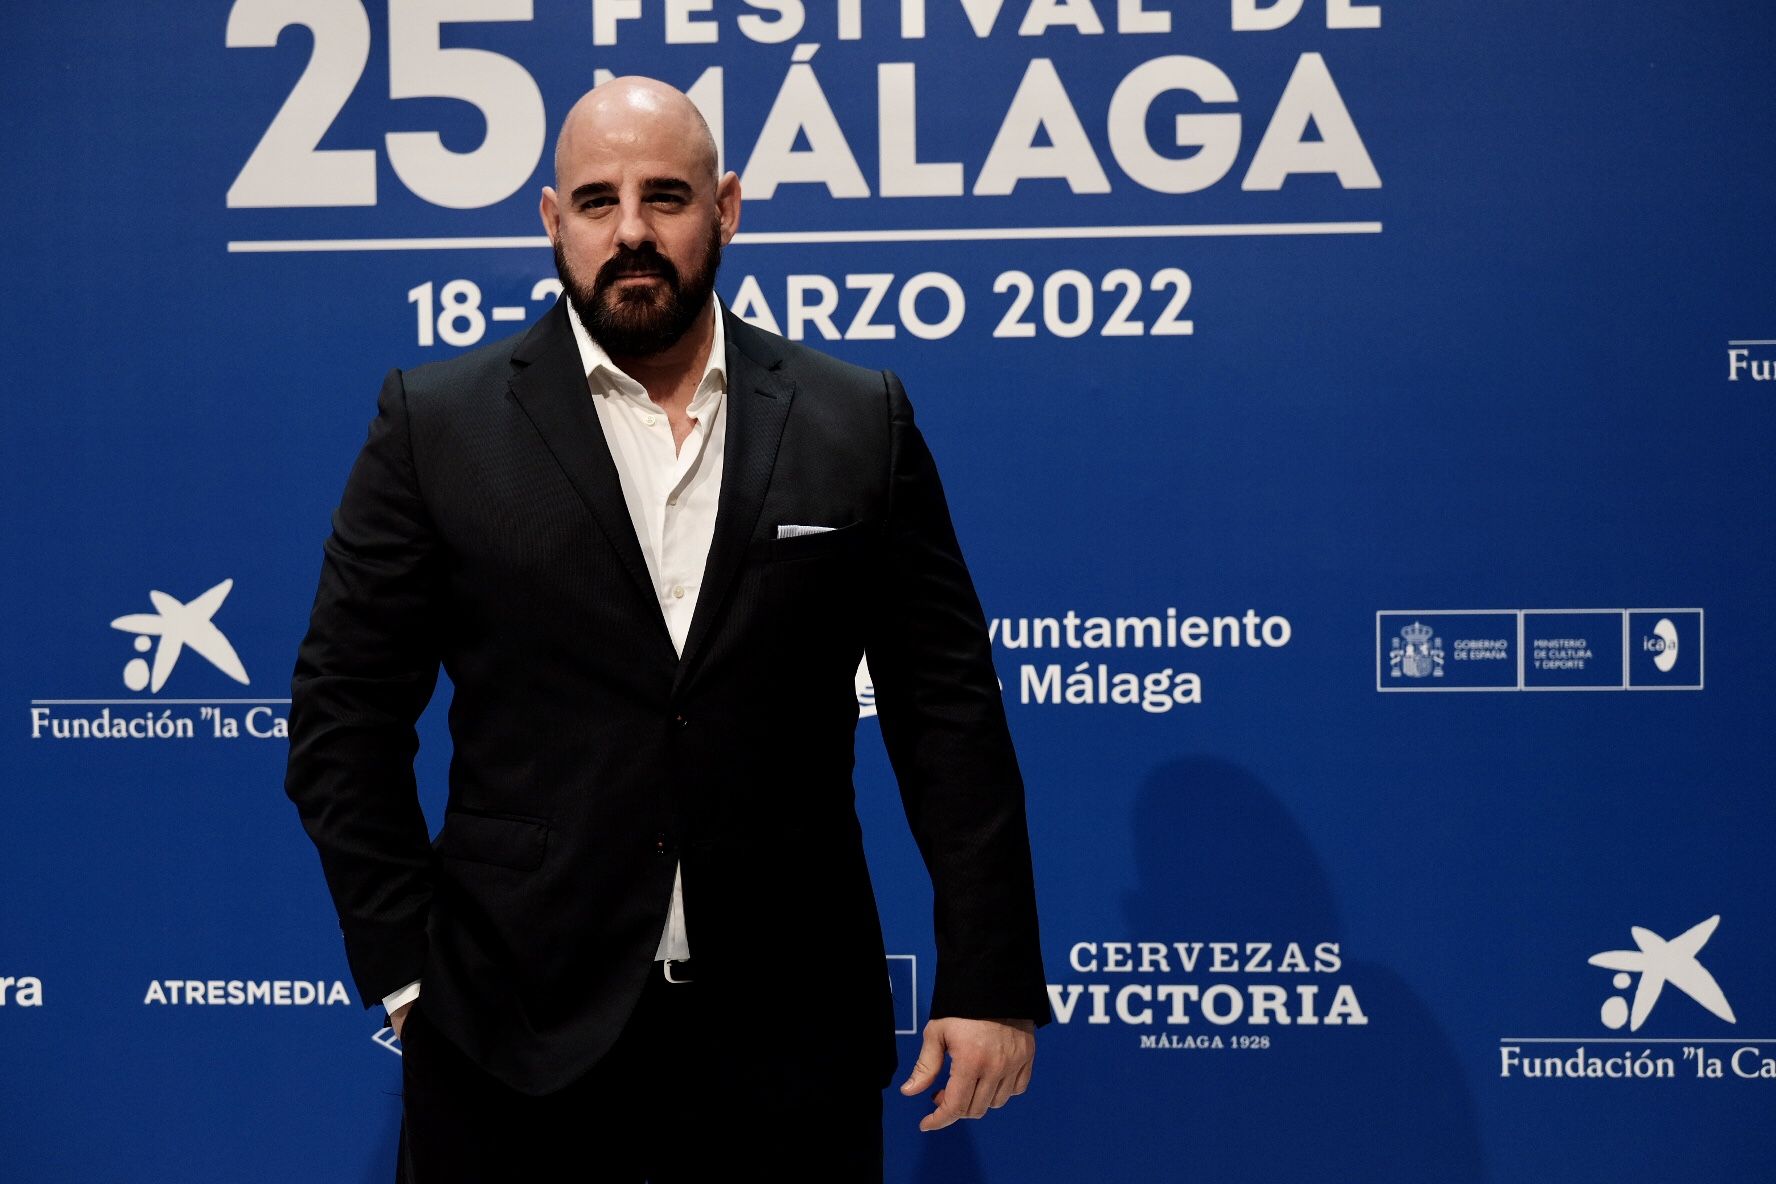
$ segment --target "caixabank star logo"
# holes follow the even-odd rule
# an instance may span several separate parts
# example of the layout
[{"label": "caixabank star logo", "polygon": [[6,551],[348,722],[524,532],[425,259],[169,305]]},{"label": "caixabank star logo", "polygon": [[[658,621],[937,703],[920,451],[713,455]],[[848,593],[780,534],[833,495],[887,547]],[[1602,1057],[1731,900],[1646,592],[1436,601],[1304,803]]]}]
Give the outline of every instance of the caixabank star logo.
[{"label": "caixabank star logo", "polygon": [[131,691],[161,692],[180,657],[188,649],[206,659],[213,667],[240,684],[249,685],[250,679],[231,643],[212,620],[234,585],[231,577],[220,582],[185,604],[163,591],[151,590],[148,594],[156,612],[127,614],[111,621],[111,628],[134,634],[134,647],[139,655],[154,651],[152,666],[144,656],[129,660],[123,670],[123,681]]},{"label": "caixabank star logo", "polygon": [[1591,956],[1588,964],[1616,971],[1612,985],[1623,992],[1636,983],[1633,975],[1640,975],[1631,1007],[1626,995],[1613,995],[1602,1005],[1601,1018],[1606,1028],[1619,1029],[1626,1023],[1632,1032],[1640,1030],[1668,983],[1726,1023],[1736,1023],[1736,1017],[1718,983],[1697,957],[1721,920],[1716,914],[1668,941],[1643,926],[1632,926],[1630,931],[1637,949],[1607,951]]}]

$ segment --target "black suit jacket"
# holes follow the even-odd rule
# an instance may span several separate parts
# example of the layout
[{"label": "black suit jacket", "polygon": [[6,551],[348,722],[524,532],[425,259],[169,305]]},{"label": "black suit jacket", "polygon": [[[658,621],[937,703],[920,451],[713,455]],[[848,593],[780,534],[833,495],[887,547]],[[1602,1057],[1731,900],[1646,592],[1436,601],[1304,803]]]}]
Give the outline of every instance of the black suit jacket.
[{"label": "black suit jacket", "polygon": [[[771,1034],[780,1020],[798,1020],[790,1047],[801,1069],[889,1082],[897,1065],[883,941],[854,805],[855,666],[867,650],[883,733],[910,825],[933,881],[937,962],[930,1015],[1049,1019],[1020,778],[979,603],[959,549],[935,466],[896,376],[853,366],[746,324],[722,305],[728,344],[724,469],[713,540],[682,659],[672,645],[586,384],[564,300],[530,329],[456,358],[390,374],[326,539],[318,590],[293,677],[287,790],[318,850],[365,1006],[418,977],[427,1019],[487,1070],[525,1093],[548,1093],[586,1072],[613,1043],[643,988],[668,910],[676,861],[699,991],[733,1037],[710,1058],[745,1079],[786,1048]],[[432,841],[415,792],[415,726],[443,664],[454,685],[448,801],[441,833]],[[831,532],[776,539],[782,523],[833,525]]]}]

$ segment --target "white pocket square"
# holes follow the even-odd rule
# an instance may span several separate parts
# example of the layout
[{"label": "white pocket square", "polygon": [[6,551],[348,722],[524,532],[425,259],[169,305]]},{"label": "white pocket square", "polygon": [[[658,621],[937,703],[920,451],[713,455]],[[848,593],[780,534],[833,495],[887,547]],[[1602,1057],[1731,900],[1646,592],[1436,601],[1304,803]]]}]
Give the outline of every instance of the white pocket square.
[{"label": "white pocket square", "polygon": [[783,524],[777,527],[777,538],[780,539],[830,531],[836,528],[830,526],[812,525]]}]

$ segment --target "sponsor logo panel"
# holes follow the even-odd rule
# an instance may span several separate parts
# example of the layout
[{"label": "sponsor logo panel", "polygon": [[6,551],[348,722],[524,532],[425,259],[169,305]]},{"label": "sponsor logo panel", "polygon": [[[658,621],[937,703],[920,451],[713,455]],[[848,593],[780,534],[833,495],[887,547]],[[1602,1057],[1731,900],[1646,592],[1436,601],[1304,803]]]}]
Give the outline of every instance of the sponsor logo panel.
[{"label": "sponsor logo panel", "polygon": [[1084,941],[1071,944],[1068,965],[1078,981],[1047,984],[1054,1022],[1097,1027],[1129,1036],[1135,1050],[1263,1051],[1275,1047],[1304,1028],[1363,1026],[1370,1022],[1353,985],[1343,977],[1344,955],[1339,942],[1303,940],[1200,940]]},{"label": "sponsor logo panel", "polygon": [[1621,614],[1615,612],[1546,610],[1523,613],[1524,690],[1620,689],[1624,684],[1624,641]]},{"label": "sponsor logo panel", "polygon": [[1628,613],[1628,685],[1633,689],[1703,689],[1703,613],[1699,610],[1643,610]]},{"label": "sponsor logo panel", "polygon": [[[1755,1032],[1737,1032],[1741,1019],[1727,993],[1739,985],[1720,983],[1707,964],[1707,947],[1723,924],[1718,913],[1689,925],[1668,938],[1650,926],[1627,925],[1630,944],[1591,953],[1585,963],[1609,974],[1603,1000],[1589,1020],[1579,1020],[1582,1010],[1575,1008],[1573,1028],[1562,1034],[1501,1036],[1498,1046],[1498,1076],[1506,1081],[1543,1083],[1554,1080],[1635,1081],[1697,1080],[1712,1081],[1776,1081],[1776,1040],[1767,1006]],[[1665,1023],[1648,1026],[1655,1015]]]},{"label": "sponsor logo panel", "polygon": [[29,737],[37,741],[129,741],[287,739],[288,700],[217,696],[198,698],[178,696],[187,686],[202,686],[205,671],[214,686],[216,673],[243,687],[252,685],[247,668],[218,620],[235,583],[229,577],[185,600],[156,588],[146,593],[153,612],[129,612],[111,619],[109,627],[129,637],[134,656],[126,659],[119,670],[122,686],[134,696],[105,695],[33,698],[29,704]]},{"label": "sponsor logo panel", "polygon": [[1703,609],[1557,609],[1485,610],[1384,610],[1376,612],[1376,688],[1381,692],[1699,690],[1703,688]]},{"label": "sponsor logo panel", "polygon": [[1514,689],[1519,681],[1520,631],[1515,613],[1499,611],[1434,611],[1419,613],[1378,613],[1378,688],[1385,690],[1483,690]]}]

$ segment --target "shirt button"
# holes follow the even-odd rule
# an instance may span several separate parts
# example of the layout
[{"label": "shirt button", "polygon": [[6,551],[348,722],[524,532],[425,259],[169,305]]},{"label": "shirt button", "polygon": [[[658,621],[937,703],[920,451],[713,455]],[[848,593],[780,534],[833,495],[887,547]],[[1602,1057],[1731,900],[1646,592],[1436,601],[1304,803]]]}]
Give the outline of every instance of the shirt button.
[{"label": "shirt button", "polygon": [[677,493],[668,496],[667,505],[671,506],[677,504],[678,498]]},{"label": "shirt button", "polygon": [[652,426],[657,422],[657,416],[651,413],[643,413],[642,419],[645,425]]},{"label": "shirt button", "polygon": [[674,598],[682,598],[685,594],[685,588],[681,585],[676,585],[672,588],[671,593]]}]

